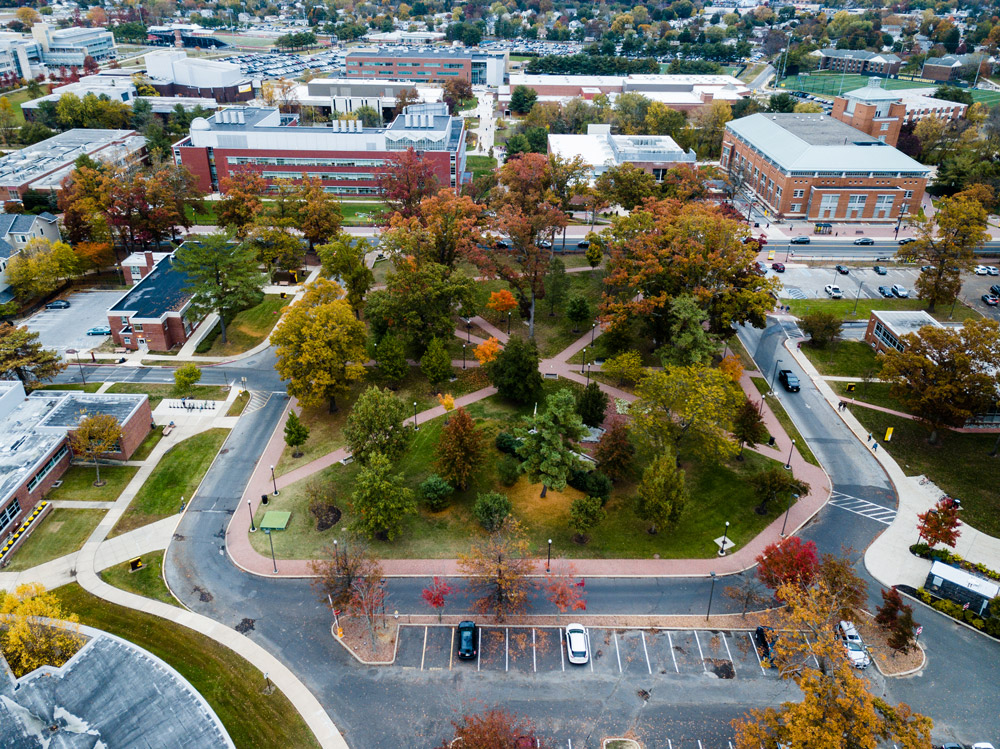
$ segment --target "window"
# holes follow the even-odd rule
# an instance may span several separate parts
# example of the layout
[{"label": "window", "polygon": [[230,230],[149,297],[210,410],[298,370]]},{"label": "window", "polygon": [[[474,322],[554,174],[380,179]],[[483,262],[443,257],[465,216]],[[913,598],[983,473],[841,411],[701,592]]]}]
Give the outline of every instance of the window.
[{"label": "window", "polygon": [[20,511],[20,506],[18,501],[15,497],[0,513],[0,529],[3,529],[7,525],[13,521]]},{"label": "window", "polygon": [[127,336],[126,335],[123,339],[124,344],[129,345],[131,344],[131,338]]},{"label": "window", "polygon": [[883,123],[880,128],[880,130],[884,132],[889,130],[889,123]]},{"label": "window", "polygon": [[874,336],[880,341],[887,346],[903,352],[904,348],[896,336],[891,332],[885,328],[880,320],[876,320],[875,326],[873,332]]},{"label": "window", "polygon": [[803,198],[804,196],[804,190],[802,189],[797,189],[793,191],[793,198]]},{"label": "window", "polygon": [[133,278],[141,278],[142,269],[138,266],[131,266],[131,274]]},{"label": "window", "polygon": [[847,218],[856,218],[861,216],[864,210],[867,200],[867,195],[849,195],[848,205]]},{"label": "window", "polygon": [[826,194],[821,197],[820,214],[820,218],[834,218],[839,204],[840,195],[836,194]]},{"label": "window", "polygon": [[29,492],[33,491],[44,479],[60,461],[64,457],[69,454],[69,448],[65,443],[60,448],[33,477],[27,484],[27,488]]},{"label": "window", "polygon": [[894,195],[879,195],[876,200],[875,209],[875,215],[879,218],[887,218],[891,213],[894,202]]},{"label": "window", "polygon": [[128,319],[125,315],[120,317],[121,324],[122,326],[126,326],[130,323],[128,323]]},{"label": "window", "polygon": [[905,191],[904,192],[904,198],[907,199],[911,199],[913,196],[913,191],[909,190]]},{"label": "window", "polygon": [[790,207],[790,211],[794,213],[798,213],[801,212],[801,204],[799,203],[793,203]]},{"label": "window", "polygon": [[142,332],[143,328],[142,324],[135,324],[134,323],[133,328],[135,332]]}]

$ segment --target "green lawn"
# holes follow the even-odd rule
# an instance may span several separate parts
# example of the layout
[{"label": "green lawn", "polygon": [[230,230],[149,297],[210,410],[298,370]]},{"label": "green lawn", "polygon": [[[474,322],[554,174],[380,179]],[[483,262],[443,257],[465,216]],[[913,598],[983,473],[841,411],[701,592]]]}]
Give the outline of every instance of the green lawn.
[{"label": "green lawn", "polygon": [[242,391],[231,404],[226,416],[240,416],[248,403],[250,399],[250,395],[249,391]]},{"label": "green lawn", "polygon": [[824,348],[816,348],[806,343],[800,349],[810,360],[821,375],[849,377],[877,377],[881,364],[879,357],[869,345],[863,341],[851,341],[843,340],[829,344]]},{"label": "green lawn", "polygon": [[[1000,497],[996,488],[1000,482],[1000,459],[987,457],[996,442],[996,434],[966,434],[940,430],[938,445],[930,445],[927,440],[930,430],[912,420],[861,407],[855,407],[852,411],[865,428],[878,437],[881,446],[891,454],[907,475],[926,475],[945,492],[962,500],[963,519],[976,528],[990,535],[1000,535]],[[890,442],[884,443],[883,438],[888,427],[893,427],[894,431]]]},{"label": "green lawn", "polygon": [[[927,302],[915,298],[901,299],[856,299],[852,297],[857,287],[845,291],[846,298],[837,300],[824,298],[800,300],[790,299],[781,300],[790,307],[793,315],[801,317],[811,312],[820,311],[827,312],[838,316],[844,320],[868,320],[872,310],[891,310],[896,311],[927,310]],[[971,317],[978,318],[982,316],[979,312],[959,302],[954,308],[954,319],[960,321]],[[950,319],[951,307],[939,307],[931,316],[943,321]],[[854,314],[856,301],[856,314]]]},{"label": "green lawn", "polygon": [[[164,383],[142,383],[125,382],[113,384],[106,392],[115,393],[147,394],[149,396],[150,408],[154,409],[165,398],[173,398],[180,397],[175,394],[173,385]],[[192,388],[190,397],[197,400],[225,400],[228,396],[228,391],[222,386],[197,385]]]},{"label": "green lawn", "polygon": [[[767,67],[767,63],[759,63],[745,66],[738,78],[745,83],[750,83]],[[735,72],[726,71],[731,75],[735,75]],[[740,68],[734,68],[734,70],[738,70]]]},{"label": "green lawn", "polygon": [[53,384],[43,385],[33,389],[37,390],[78,391],[90,393],[96,393],[104,383],[102,382],[92,382],[85,385],[81,384]]},{"label": "green lawn", "polygon": [[467,170],[472,173],[473,178],[493,172],[497,166],[497,160],[493,157],[481,155],[468,155],[466,159]]},{"label": "green lawn", "polygon": [[[905,412],[906,408],[890,395],[891,384],[879,382],[853,383],[834,381],[828,383],[837,394],[841,396],[849,403],[853,401],[868,403],[882,407]],[[847,388],[850,383],[856,386],[854,392],[848,392]]]},{"label": "green lawn", "polygon": [[12,572],[22,571],[71,553],[78,551],[102,519],[106,510],[69,509],[57,508],[51,511],[33,531],[21,547],[14,552],[6,569]]},{"label": "green lawn", "polygon": [[141,461],[147,459],[152,451],[163,437],[162,427],[153,428],[130,458],[130,460]]},{"label": "green lawn", "polygon": [[[768,397],[767,403],[788,436],[796,442],[795,447],[806,462],[820,467],[821,465],[796,427],[778,399],[774,397]],[[769,392],[768,381],[763,378],[752,377],[752,381],[762,394]]]},{"label": "green lawn", "polygon": [[47,492],[47,498],[53,500],[99,501],[106,502],[116,501],[139,469],[132,466],[101,466],[101,479],[107,483],[101,487],[95,487],[93,483],[96,477],[96,471],[92,465],[75,465],[70,467],[62,477],[62,485]]},{"label": "green lawn", "polygon": [[341,201],[340,206],[344,225],[371,225],[377,223],[380,219],[382,211],[385,209],[385,204],[381,202]]},{"label": "green lawn", "polygon": [[[454,494],[450,507],[435,514],[423,507],[405,522],[403,534],[393,542],[371,542],[377,555],[388,558],[450,558],[468,549],[471,539],[482,532],[471,514],[472,505],[478,492],[497,490],[510,495],[516,516],[526,524],[533,547],[541,553],[550,537],[557,555],[605,558],[630,557],[709,557],[716,552],[711,540],[721,535],[726,520],[731,523],[730,535],[739,545],[749,540],[784,508],[772,507],[767,517],[754,513],[755,500],[745,476],[775,462],[748,451],[746,461],[720,465],[685,465],[691,499],[675,529],[652,536],[632,510],[635,479],[617,486],[607,506],[608,518],[591,532],[587,546],[576,545],[568,523],[570,502],[582,493],[569,488],[561,492],[550,490],[545,500],[538,498],[540,487],[522,478],[514,487],[505,488],[496,481],[495,464],[501,455],[491,446],[497,432],[520,423],[518,416],[530,413],[530,407],[517,407],[493,397],[474,404],[469,410],[488,439],[490,445],[481,471],[474,477],[468,491]],[[338,464],[283,489],[280,495],[258,510],[257,522],[268,509],[292,512],[288,530],[272,534],[276,556],[283,558],[314,558],[334,539],[348,538],[345,530],[355,518],[350,505],[350,490],[361,466],[355,463],[345,466]],[[408,486],[415,487],[433,471],[434,453],[444,419],[422,424],[396,468],[403,475]],[[308,510],[307,488],[311,480],[329,486],[344,514],[340,522],[332,528],[319,533]],[[271,554],[267,535],[255,532],[250,541],[261,554]],[[546,381],[547,391],[562,387],[563,383]]]},{"label": "green lawn", "polygon": [[165,454],[113,529],[109,538],[177,513],[182,500],[190,501],[194,493],[229,433],[228,429],[216,428],[200,433],[177,444]]},{"label": "green lawn", "polygon": [[[854,74],[846,75],[832,71],[816,71],[808,74],[783,79],[779,85],[783,89],[802,91],[830,98],[849,91],[867,86],[870,76]],[[934,89],[944,84],[937,82],[922,80],[889,79],[881,78],[881,87],[887,90],[910,89]],[[981,102],[990,107],[1000,102],[1000,92],[974,89],[970,91],[975,102]]]},{"label": "green lawn", "polygon": [[263,341],[269,336],[276,323],[280,318],[281,310],[290,303],[292,297],[288,296],[283,300],[278,294],[265,295],[260,303],[250,308],[237,313],[227,325],[227,343],[221,343],[221,329],[218,322],[197,347],[196,353],[200,355],[213,356],[229,356],[239,354],[249,350]]},{"label": "green lawn", "polygon": [[145,648],[171,665],[200,692],[221,720],[237,747],[260,749],[314,748],[319,746],[305,722],[287,698],[279,691],[264,695],[266,684],[260,671],[232,651],[198,632],[151,615],[116,605],[93,596],[74,583],[56,589],[55,593],[68,611],[77,613],[82,623],[107,631]]},{"label": "green lawn", "polygon": [[218,220],[215,209],[215,201],[205,201],[201,210],[196,210],[190,205],[185,206],[185,216],[193,225],[200,226],[214,226],[218,224]]},{"label": "green lawn", "polygon": [[[24,89],[2,95],[13,105],[14,115],[14,124],[18,127],[25,124],[25,120],[21,105],[33,98]],[[50,86],[42,85],[42,94],[44,95],[50,90]]]},{"label": "green lawn", "polygon": [[99,576],[104,582],[126,591],[178,607],[183,608],[170,592],[165,583],[162,575],[163,551],[155,551],[141,556],[143,568],[132,573],[128,562],[111,567],[99,572]]},{"label": "green lawn", "polygon": [[[597,308],[604,286],[603,281],[604,275],[602,271],[585,271],[566,275],[569,282],[568,299],[578,295],[586,299],[590,306],[591,316],[574,330],[574,326],[565,316],[565,306],[555,309],[555,316],[551,316],[548,303],[543,299],[537,302],[535,316],[535,337],[541,358],[551,357],[559,353],[590,330],[597,313]],[[528,326],[522,325],[515,308],[511,327],[512,333],[528,337]],[[588,359],[592,360],[591,352],[588,348]],[[582,359],[582,351],[578,356]],[[506,330],[505,323],[502,329]]]}]

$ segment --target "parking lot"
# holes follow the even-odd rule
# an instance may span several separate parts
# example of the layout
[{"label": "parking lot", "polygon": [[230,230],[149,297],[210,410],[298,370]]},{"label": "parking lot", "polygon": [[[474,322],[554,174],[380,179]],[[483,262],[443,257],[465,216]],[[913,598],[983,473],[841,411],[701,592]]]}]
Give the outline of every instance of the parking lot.
[{"label": "parking lot", "polygon": [[617,675],[621,674],[677,676],[702,676],[713,679],[776,679],[776,674],[761,661],[750,631],[670,630],[592,627],[588,629],[591,657],[586,665],[572,665],[566,659],[565,634],[561,627],[483,626],[477,630],[478,639],[477,656],[471,660],[460,660],[457,655],[456,628],[449,626],[401,625],[394,664],[398,668],[426,671],[451,671],[535,674],[564,673],[571,678],[585,678],[591,675]]},{"label": "parking lot", "polygon": [[45,348],[57,350],[62,356],[69,349],[84,351],[98,346],[106,340],[106,336],[87,336],[86,333],[90,328],[108,324],[107,310],[123,295],[123,291],[92,291],[75,293],[64,297],[72,305],[67,309],[43,309],[28,319],[25,324],[29,330],[40,334],[40,342]]},{"label": "parking lot", "polygon": [[849,272],[845,275],[836,271],[834,266],[824,267],[810,267],[794,264],[786,264],[784,273],[777,273],[771,269],[768,261],[767,277],[779,277],[784,285],[778,296],[789,299],[829,298],[823,288],[830,283],[839,286],[845,299],[856,299],[860,290],[860,298],[865,299],[879,298],[878,286],[891,287],[895,284],[903,285],[913,296],[913,285],[920,274],[919,267],[896,267],[885,265],[887,271],[886,275],[878,275],[873,269],[873,265],[848,265]]}]

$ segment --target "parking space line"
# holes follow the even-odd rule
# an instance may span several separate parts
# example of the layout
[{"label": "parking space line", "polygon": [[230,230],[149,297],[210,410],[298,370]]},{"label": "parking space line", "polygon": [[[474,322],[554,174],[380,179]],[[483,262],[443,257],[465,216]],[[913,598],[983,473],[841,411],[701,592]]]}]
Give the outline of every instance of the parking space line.
[{"label": "parking space line", "polygon": [[679,669],[677,664],[673,646],[672,642],[672,638],[669,631],[667,631],[668,641],[670,653],[675,667],[675,672],[679,673]]},{"label": "parking space line", "polygon": [[703,749],[702,744],[700,740],[697,740],[698,747],[699,749]]},{"label": "parking space line", "polygon": [[622,673],[622,669],[619,648],[616,631],[613,630],[613,636],[616,648],[616,655],[619,671],[619,673]]},{"label": "parking space line", "polygon": [[646,646],[646,642],[644,636],[644,631],[640,630],[641,637],[645,656],[647,664],[648,673],[651,674],[651,666],[648,655],[648,651]]},{"label": "parking space line", "polygon": [[532,637],[533,659],[533,672],[537,672],[537,660],[536,647],[535,630],[536,629],[532,628]]},{"label": "parking space line", "polygon": [[703,652],[700,643],[700,639],[698,638],[697,631],[693,631],[695,636],[697,645],[699,650],[699,654],[703,664],[703,670],[707,673],[708,669],[707,668],[707,664],[704,658]]},{"label": "parking space line", "polygon": [[565,661],[563,641],[563,630],[560,626],[559,631],[560,642],[559,646],[561,665],[561,670],[565,672]]},{"label": "parking space line", "polygon": [[451,637],[449,655],[449,665],[448,669],[452,671],[454,652],[454,645],[455,629],[453,626],[451,629]]},{"label": "parking space line", "polygon": [[478,636],[477,659],[477,672],[480,671],[481,647],[482,630],[481,627],[478,631]]},{"label": "parking space line", "polygon": [[594,670],[593,665],[593,650],[590,635],[590,630],[587,628],[586,633],[588,644],[588,660],[590,667],[591,674]]},{"label": "parking space line", "polygon": [[509,628],[505,627],[505,671],[509,671]]},{"label": "parking space line", "polygon": [[732,665],[734,676],[736,675],[735,662],[731,654],[731,651],[728,645],[728,640],[725,634],[726,633],[722,633],[722,638],[726,648],[730,663]]},{"label": "parking space line", "polygon": [[757,647],[752,635],[747,631],[747,636],[751,643],[751,647],[757,659],[762,672],[762,674],[766,675],[766,671],[763,666],[760,657]]},{"label": "parking space line", "polygon": [[423,646],[422,650],[420,670],[424,670],[424,666],[426,650],[426,646],[428,633],[428,628],[429,627],[425,626],[424,631]]}]

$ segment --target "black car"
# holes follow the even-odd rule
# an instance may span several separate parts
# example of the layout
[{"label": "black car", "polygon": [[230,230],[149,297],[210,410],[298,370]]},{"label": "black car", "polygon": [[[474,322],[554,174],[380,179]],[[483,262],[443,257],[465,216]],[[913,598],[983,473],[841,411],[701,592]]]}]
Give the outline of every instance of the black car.
[{"label": "black car", "polygon": [[990,293],[997,296],[1000,296],[1000,285],[996,284],[993,284],[989,289]]},{"label": "black car", "polygon": [[981,298],[986,305],[991,307],[998,306],[1000,303],[997,296],[992,295],[988,294],[984,294]]},{"label": "black car", "polygon": [[458,658],[468,660],[476,658],[477,654],[477,629],[476,624],[472,621],[461,621],[458,627]]},{"label": "black car", "polygon": [[874,240],[870,238],[862,237],[854,240],[853,245],[860,245],[867,246],[874,245]]},{"label": "black car", "polygon": [[800,392],[800,383],[796,375],[790,370],[779,370],[778,380],[784,387],[787,392]]},{"label": "black car", "polygon": [[773,665],[774,661],[773,646],[777,638],[772,627],[766,626],[758,626],[754,633],[754,643],[762,660],[767,660]]},{"label": "black car", "polygon": [[810,244],[810,237],[806,236],[797,236],[790,239],[790,244]]},{"label": "black car", "polygon": [[45,308],[48,309],[67,309],[71,306],[69,302],[65,300],[56,300],[46,303]]},{"label": "black car", "polygon": [[900,240],[899,239],[898,245],[903,246],[907,245],[916,241],[916,239],[914,238],[904,238]]},{"label": "black car", "polygon": [[876,274],[882,276],[887,275],[887,269],[880,265],[876,265],[872,267]]},{"label": "black car", "polygon": [[496,241],[495,245],[496,249],[510,249],[511,245],[509,241],[504,239],[501,239]]},{"label": "black car", "polygon": [[579,242],[578,241],[577,247],[580,249],[585,249],[583,250],[589,249],[590,245],[590,241],[584,240]]},{"label": "black car", "polygon": [[893,294],[891,288],[886,286],[879,286],[878,291],[882,297],[887,298],[893,298]]},{"label": "black car", "polygon": [[776,262],[771,264],[771,269],[779,273],[784,273],[785,269],[784,263]]},{"label": "black car", "polygon": [[849,267],[842,265],[836,265],[835,270],[839,273],[845,275],[849,274]]}]

